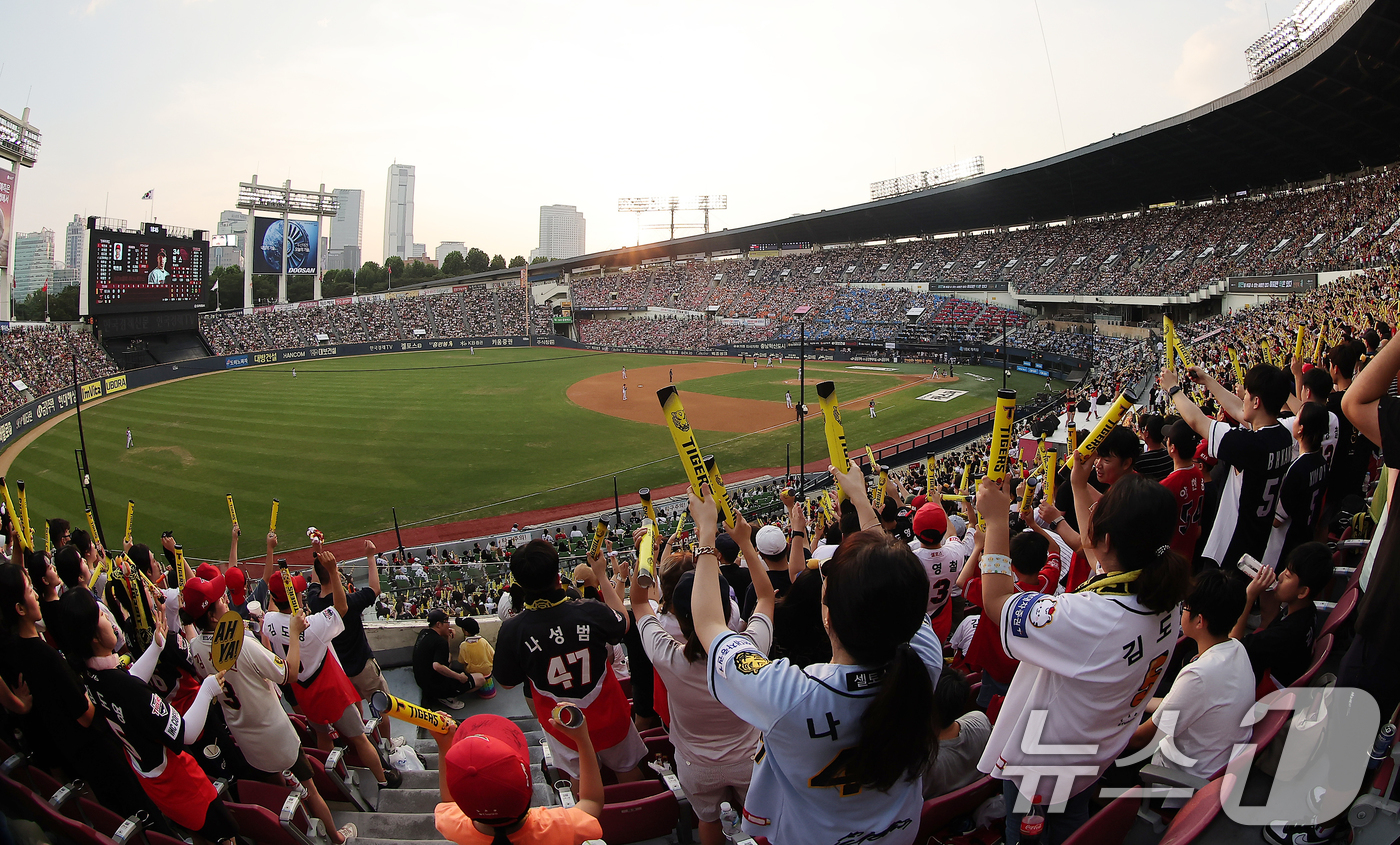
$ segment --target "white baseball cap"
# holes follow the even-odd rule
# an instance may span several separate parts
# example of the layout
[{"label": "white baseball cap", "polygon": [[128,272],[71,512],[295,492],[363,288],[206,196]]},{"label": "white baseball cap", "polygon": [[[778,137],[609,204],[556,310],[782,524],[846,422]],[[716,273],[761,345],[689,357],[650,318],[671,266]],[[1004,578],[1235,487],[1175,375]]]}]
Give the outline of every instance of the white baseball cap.
[{"label": "white baseball cap", "polygon": [[786,550],[788,541],[784,531],[776,525],[766,525],[758,530],[755,545],[757,550],[762,554],[772,556],[780,554]]}]

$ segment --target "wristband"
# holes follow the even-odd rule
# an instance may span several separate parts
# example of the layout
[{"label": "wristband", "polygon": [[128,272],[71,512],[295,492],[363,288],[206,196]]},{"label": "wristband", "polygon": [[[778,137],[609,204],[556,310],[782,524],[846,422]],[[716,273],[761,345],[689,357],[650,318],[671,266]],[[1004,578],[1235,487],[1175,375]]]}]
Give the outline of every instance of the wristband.
[{"label": "wristband", "polygon": [[1179,385],[1173,385],[1167,392],[1168,399],[1173,399],[1178,392],[1179,394],[1182,390],[1182,387]]},{"label": "wristband", "polygon": [[1060,516],[1050,523],[1050,528],[1053,529],[1057,528],[1059,524],[1063,523],[1066,517]]},{"label": "wristband", "polygon": [[694,558],[698,559],[701,556],[708,555],[716,557],[718,560],[718,556],[715,548],[711,546],[702,547],[696,548],[694,552]]},{"label": "wristband", "polygon": [[798,536],[807,537],[807,532],[804,530],[795,530],[790,532],[790,536]]},{"label": "wristband", "polygon": [[979,568],[983,575],[995,574],[1014,577],[1010,557],[1006,555],[993,553],[983,555],[979,563]]}]

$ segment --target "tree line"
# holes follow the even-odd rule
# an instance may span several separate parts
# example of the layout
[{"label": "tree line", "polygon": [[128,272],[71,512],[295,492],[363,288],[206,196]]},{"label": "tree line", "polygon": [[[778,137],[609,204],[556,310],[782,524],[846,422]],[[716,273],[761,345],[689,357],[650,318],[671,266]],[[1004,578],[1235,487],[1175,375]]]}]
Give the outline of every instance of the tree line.
[{"label": "tree line", "polygon": [[[322,284],[322,297],[329,298],[382,292],[401,286],[484,272],[526,266],[526,258],[518,255],[508,261],[500,254],[490,256],[482,249],[471,248],[465,255],[456,249],[445,256],[439,269],[416,259],[406,262],[398,256],[391,256],[383,265],[368,260],[357,270],[329,270],[324,273]],[[217,284],[217,299],[211,293],[210,308],[226,309],[243,307],[243,269],[236,266],[214,268],[210,274],[211,288]],[[276,275],[254,274],[252,278],[254,305],[276,302],[278,279]],[[311,300],[314,292],[313,278],[303,276],[287,278],[287,301],[297,302]],[[39,302],[41,320],[43,303],[41,298]]]}]

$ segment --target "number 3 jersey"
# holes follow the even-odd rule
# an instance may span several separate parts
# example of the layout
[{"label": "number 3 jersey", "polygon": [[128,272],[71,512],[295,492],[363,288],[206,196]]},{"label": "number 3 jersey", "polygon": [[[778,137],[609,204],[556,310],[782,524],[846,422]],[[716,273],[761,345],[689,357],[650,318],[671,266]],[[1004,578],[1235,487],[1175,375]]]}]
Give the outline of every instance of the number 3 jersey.
[{"label": "number 3 jersey", "polygon": [[[710,691],[739,717],[764,733],[744,807],[744,831],[752,836],[762,836],[775,843],[809,843],[825,845],[880,841],[881,845],[907,845],[915,840],[923,801],[921,779],[897,782],[887,794],[861,785],[847,778],[845,766],[861,737],[861,718],[882,681],[882,670],[852,665],[816,664],[801,668],[784,659],[770,662],[753,642],[740,634],[725,633],[711,643],[707,668]],[[911,642],[936,688],[943,664],[941,644],[925,620]]]},{"label": "number 3 jersey", "polygon": [[[249,632],[245,631],[242,646],[234,665],[225,675],[223,690],[217,697],[230,732],[251,765],[263,772],[280,772],[295,765],[299,754],[300,739],[282,707],[277,686],[287,682],[290,673],[284,661],[270,652]],[[217,672],[212,656],[214,632],[203,632],[188,644],[191,659],[201,679]]]},{"label": "number 3 jersey", "polygon": [[[1022,795],[1061,801],[1093,784],[1125,747],[1157,687],[1180,634],[1178,607],[1157,614],[1145,608],[1126,590],[1130,581],[1121,574],[1090,582],[1079,591],[1052,597],[1034,591],[1012,595],[1002,607],[999,635],[1007,656],[1020,661],[978,768],[996,778],[1015,781]],[[1072,793],[1051,799],[1057,776],[1074,774]]]},{"label": "number 3 jersey", "polygon": [[515,686],[527,680],[531,683],[535,705],[543,729],[570,749],[576,749],[574,742],[551,728],[549,714],[556,703],[571,703],[584,710],[595,749],[610,748],[626,737],[631,726],[630,706],[610,666],[608,645],[621,642],[626,630],[626,619],[598,600],[561,597],[557,599],[535,601],[502,625],[498,634],[493,669],[494,680],[505,686]]}]

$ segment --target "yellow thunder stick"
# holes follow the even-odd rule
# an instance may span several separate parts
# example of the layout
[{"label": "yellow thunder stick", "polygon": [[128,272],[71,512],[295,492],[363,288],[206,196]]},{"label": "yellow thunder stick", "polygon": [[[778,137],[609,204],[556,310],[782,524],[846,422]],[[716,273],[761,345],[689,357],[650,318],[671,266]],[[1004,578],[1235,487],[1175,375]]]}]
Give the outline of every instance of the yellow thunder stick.
[{"label": "yellow thunder stick", "polygon": [[1075,403],[1071,400],[1068,405],[1067,416],[1067,451],[1073,451],[1077,445],[1077,433],[1075,419]]},{"label": "yellow thunder stick", "polygon": [[1174,349],[1173,338],[1174,332],[1173,323],[1169,316],[1163,314],[1163,331],[1165,355],[1165,364],[1167,369],[1175,369],[1175,364],[1173,356]]},{"label": "yellow thunder stick", "polygon": [[278,499],[274,498],[272,502],[270,521],[269,533],[275,533],[279,508],[280,504]]},{"label": "yellow thunder stick", "polygon": [[596,557],[602,553],[608,530],[608,523],[600,518],[595,528],[594,533],[589,546],[588,555],[591,558]]},{"label": "yellow thunder stick", "polygon": [[[849,471],[851,463],[848,456],[847,443],[837,398],[834,381],[822,381],[816,387],[820,406],[824,419],[824,429],[831,465],[842,473]],[[838,501],[844,499],[845,494],[838,485],[837,490]]]},{"label": "yellow thunder stick", "polygon": [[645,518],[650,519],[655,524],[657,519],[651,497],[651,492],[649,488],[640,488],[638,492],[639,498],[643,506]]},{"label": "yellow thunder stick", "polygon": [[132,542],[132,536],[134,512],[134,500],[129,500],[127,508],[125,526],[124,541],[128,543]]},{"label": "yellow thunder stick", "polygon": [[110,573],[111,569],[111,560],[104,557],[92,570],[91,576],[88,585],[88,590],[95,590],[98,581],[101,575],[105,572]]},{"label": "yellow thunder stick", "polygon": [[1326,344],[1326,333],[1325,326],[1320,326],[1319,331],[1313,352],[1313,363],[1320,363],[1322,359],[1322,354]]},{"label": "yellow thunder stick", "polygon": [[153,633],[151,620],[147,612],[143,594],[139,587],[139,581],[133,581],[131,574],[134,566],[126,555],[121,555],[121,579],[131,603],[137,631],[137,637],[143,650],[152,643]]},{"label": "yellow thunder stick", "polygon": [[1187,353],[1182,345],[1178,335],[1173,331],[1171,339],[1177,355],[1181,360],[1184,367],[1189,368],[1194,365],[1192,358]]},{"label": "yellow thunder stick", "polygon": [[51,558],[53,553],[52,544],[51,528],[48,521],[44,519],[43,523],[45,527],[45,551]]},{"label": "yellow thunder stick", "polygon": [[932,455],[931,454],[926,458],[925,465],[925,492],[926,496],[931,496],[936,487],[936,480],[935,469]]},{"label": "yellow thunder stick", "polygon": [[289,569],[286,559],[277,559],[277,566],[282,575],[282,579],[291,616],[299,615],[301,609],[300,600],[292,575]]},{"label": "yellow thunder stick", "polygon": [[432,711],[377,690],[370,698],[370,705],[374,712],[381,715],[388,715],[394,719],[409,722],[436,734],[446,734],[450,729],[450,718],[445,714]]},{"label": "yellow thunder stick", "polygon": [[960,490],[967,490],[969,482],[971,469],[971,462],[965,463],[961,483],[959,487]]},{"label": "yellow thunder stick", "polygon": [[90,538],[97,539],[99,536],[97,532],[96,527],[91,508],[85,508],[85,513],[86,521],[89,527],[89,534]]},{"label": "yellow thunder stick", "polygon": [[655,554],[657,547],[658,532],[655,522],[644,523],[645,532],[637,550],[637,570],[636,577],[638,585],[647,588],[651,587],[655,579]]},{"label": "yellow thunder stick", "polygon": [[726,489],[714,455],[705,455],[702,460],[710,482],[712,493],[715,498],[720,515],[728,513],[728,517],[725,521],[726,527],[734,528],[733,510],[727,497]]},{"label": "yellow thunder stick", "polygon": [[[1008,474],[1010,463],[1010,448],[1015,409],[1016,391],[1011,389],[998,389],[986,476],[990,481],[1002,481]],[[979,513],[978,522],[979,530],[984,530],[985,520]]]},{"label": "yellow thunder stick", "polygon": [[6,510],[10,516],[13,528],[24,547],[32,551],[33,547],[30,539],[26,537],[21,523],[18,518],[18,513],[15,508],[7,485],[4,477],[0,475],[0,490],[3,490],[3,498]]},{"label": "yellow thunder stick", "polygon": [[965,502],[970,501],[972,497],[962,494],[942,494],[940,498],[944,501]]},{"label": "yellow thunder stick", "polygon": [[1044,455],[1045,467],[1045,500],[1053,503],[1055,492],[1056,475],[1058,470],[1058,453],[1053,449],[1047,449]]},{"label": "yellow thunder stick", "polygon": [[829,523],[834,523],[836,519],[831,507],[830,500],[825,492],[820,496],[819,501],[823,514]]},{"label": "yellow thunder stick", "polygon": [[[678,390],[673,386],[669,385],[656,391],[666,422],[690,482],[692,491],[698,496],[702,485],[711,483],[705,468],[703,458],[680,399]],[[727,525],[733,526],[733,515],[729,510],[727,501],[721,498],[715,498],[719,518]]]},{"label": "yellow thunder stick", "polygon": [[235,526],[239,525],[235,507],[233,495],[227,493],[226,497],[232,524]]},{"label": "yellow thunder stick", "polygon": [[1301,361],[1304,354],[1304,345],[1305,327],[1300,325],[1297,329],[1294,351],[1294,359]]},{"label": "yellow thunder stick", "polygon": [[1244,377],[1244,371],[1239,359],[1238,355],[1232,346],[1227,346],[1226,350],[1231,362],[1237,381],[1237,385],[1243,385]]},{"label": "yellow thunder stick", "polygon": [[32,536],[32,529],[27,506],[27,499],[25,483],[23,480],[19,480],[16,485],[17,491],[19,510],[19,517],[23,529],[23,533],[27,539],[29,548],[34,551]]},{"label": "yellow thunder stick", "polygon": [[1125,412],[1136,403],[1138,397],[1130,390],[1125,389],[1117,398],[1087,438],[1069,458],[1068,465],[1073,465],[1077,458],[1081,456],[1085,459],[1092,458],[1109,433],[1117,427]]},{"label": "yellow thunder stick", "polygon": [[174,552],[176,560],[175,569],[177,588],[183,591],[187,578],[187,567],[183,553],[183,548],[181,544],[175,543]]}]

